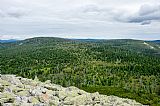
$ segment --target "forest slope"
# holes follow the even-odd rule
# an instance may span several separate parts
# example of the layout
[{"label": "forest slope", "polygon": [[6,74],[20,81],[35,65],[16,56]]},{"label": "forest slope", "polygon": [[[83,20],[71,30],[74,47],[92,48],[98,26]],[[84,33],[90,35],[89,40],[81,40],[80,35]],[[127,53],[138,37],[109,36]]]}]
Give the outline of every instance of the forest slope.
[{"label": "forest slope", "polygon": [[79,39],[69,39],[46,37],[38,37],[15,42],[11,43],[0,43],[0,70],[2,74],[13,74],[33,79],[36,75],[41,81],[51,80],[52,83],[59,84],[63,86],[75,86],[91,92],[98,91],[103,94],[116,95],[121,97],[125,97],[134,99],[139,102],[146,104],[156,105],[160,103],[160,73],[160,44],[156,42],[137,40],[126,39],[112,40],[99,40],[89,39],[85,40]]}]

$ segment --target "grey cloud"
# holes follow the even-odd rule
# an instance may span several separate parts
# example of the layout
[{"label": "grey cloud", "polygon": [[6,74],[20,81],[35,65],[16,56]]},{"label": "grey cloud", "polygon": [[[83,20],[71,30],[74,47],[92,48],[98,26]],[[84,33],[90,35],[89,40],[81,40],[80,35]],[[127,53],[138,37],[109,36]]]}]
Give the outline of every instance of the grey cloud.
[{"label": "grey cloud", "polygon": [[139,24],[144,25],[152,23],[152,21],[160,21],[160,5],[142,5],[139,10],[134,13],[129,11],[129,10],[122,9],[111,7],[113,8],[105,7],[100,7],[97,5],[84,5],[86,6],[82,6],[73,11],[69,16],[72,18],[76,17],[75,18],[88,20],[103,21],[107,22],[108,21],[115,21],[129,23],[141,23]]},{"label": "grey cloud", "polygon": [[19,18],[25,15],[26,14],[20,13],[12,12],[14,13],[10,12],[12,13],[7,13],[7,16],[10,17]]},{"label": "grey cloud", "polygon": [[153,6],[149,5],[145,5],[141,6],[141,7],[137,13],[130,15],[124,18],[124,21],[131,23],[141,23],[141,25],[149,24],[153,21],[160,21],[160,5],[151,5]]},{"label": "grey cloud", "polygon": [[114,21],[114,20],[119,22],[134,23],[141,23],[139,24],[144,25],[152,23],[152,21],[160,21],[160,5],[150,5],[144,4],[146,5],[142,5],[138,11],[134,13],[130,13],[129,11],[122,9],[102,7],[104,8],[101,7],[101,8],[96,5],[90,5],[84,6],[79,9],[83,10],[79,12],[80,15],[76,15],[74,16],[79,16],[79,18],[95,19],[97,20],[106,21],[110,20]]},{"label": "grey cloud", "polygon": [[89,21],[89,22],[93,21],[95,22],[95,21],[99,22],[97,21],[102,21],[106,22],[110,20],[112,16],[110,13],[112,10],[111,8],[106,7],[102,7],[98,5],[92,4],[88,5],[84,5],[76,8],[77,9],[69,10],[71,11],[69,15],[68,15],[70,19],[74,19],[74,18],[82,20],[86,21],[84,22]]},{"label": "grey cloud", "polygon": [[150,19],[149,21],[145,21],[140,24],[142,25],[146,25],[151,23]]},{"label": "grey cloud", "polygon": [[24,7],[20,7],[12,6],[12,5],[8,7],[8,6],[1,6],[1,5],[3,4],[0,5],[0,6],[2,7],[0,7],[0,17],[5,18],[19,18],[25,16],[29,13],[29,10],[28,9]]},{"label": "grey cloud", "polygon": [[24,12],[20,12],[16,11],[15,12],[7,11],[0,11],[0,17],[4,18],[8,17],[6,18],[18,18],[22,17],[26,15]]},{"label": "grey cloud", "polygon": [[82,12],[86,13],[95,12],[102,12],[102,10],[96,5],[87,5],[79,8],[82,8]]},{"label": "grey cloud", "polygon": [[140,7],[139,14],[139,15],[143,15],[141,16],[151,14],[155,12],[160,11],[160,5],[143,5]]}]

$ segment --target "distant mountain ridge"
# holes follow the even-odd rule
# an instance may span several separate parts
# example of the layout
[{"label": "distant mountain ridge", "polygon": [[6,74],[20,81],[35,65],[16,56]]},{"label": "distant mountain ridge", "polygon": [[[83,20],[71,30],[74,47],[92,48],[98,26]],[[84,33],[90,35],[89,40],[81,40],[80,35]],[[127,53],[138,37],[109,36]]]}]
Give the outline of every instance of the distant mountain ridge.
[{"label": "distant mountain ridge", "polygon": [[10,39],[8,40],[0,40],[0,43],[7,43],[19,41],[19,40],[14,39]]},{"label": "distant mountain ridge", "polygon": [[160,43],[160,40],[152,40],[154,41],[150,41],[156,43]]},{"label": "distant mountain ridge", "polygon": [[[144,40],[132,39],[95,39],[93,38],[89,39],[91,38],[85,39],[77,39],[67,38],[53,37],[34,37],[32,38],[28,38],[23,40],[11,39],[4,40],[0,40],[0,43],[10,43],[20,41],[30,42],[45,41],[45,42],[50,41],[83,41],[87,42],[85,41],[89,42],[104,41],[104,40],[115,41],[133,41],[131,40],[136,41],[142,41]],[[148,41],[151,42],[160,43],[160,40],[152,40]]]}]

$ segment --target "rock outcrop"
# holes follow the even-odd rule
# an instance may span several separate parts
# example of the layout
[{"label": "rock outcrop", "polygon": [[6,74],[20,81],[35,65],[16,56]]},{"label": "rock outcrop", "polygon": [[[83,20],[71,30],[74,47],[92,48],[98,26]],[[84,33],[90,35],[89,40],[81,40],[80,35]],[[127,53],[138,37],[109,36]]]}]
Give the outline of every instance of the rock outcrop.
[{"label": "rock outcrop", "polygon": [[16,77],[15,75],[0,75],[0,105],[5,106],[87,106],[85,105],[90,106],[142,106],[142,104],[138,103],[137,102],[133,100],[120,98],[115,96],[111,96],[101,95],[97,92],[95,93],[88,93],[73,86],[65,88],[59,85],[53,84],[52,85],[50,81],[42,82],[38,81],[38,79],[33,80],[20,77]]}]

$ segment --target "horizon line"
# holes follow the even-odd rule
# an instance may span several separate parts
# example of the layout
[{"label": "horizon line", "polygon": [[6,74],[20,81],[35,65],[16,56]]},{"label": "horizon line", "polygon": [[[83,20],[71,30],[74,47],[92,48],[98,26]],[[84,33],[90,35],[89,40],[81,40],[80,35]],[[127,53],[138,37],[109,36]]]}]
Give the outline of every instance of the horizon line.
[{"label": "horizon line", "polygon": [[149,41],[153,41],[160,40],[160,39],[145,39],[131,38],[82,38],[84,37],[80,38],[68,37],[61,37],[53,36],[55,37],[47,36],[36,36],[34,37],[28,37],[23,39],[19,38],[10,38],[6,39],[8,38],[4,39],[0,39],[1,40],[18,40],[16,41],[21,40],[23,40],[35,38],[59,38],[66,39],[79,40],[138,40]]}]

